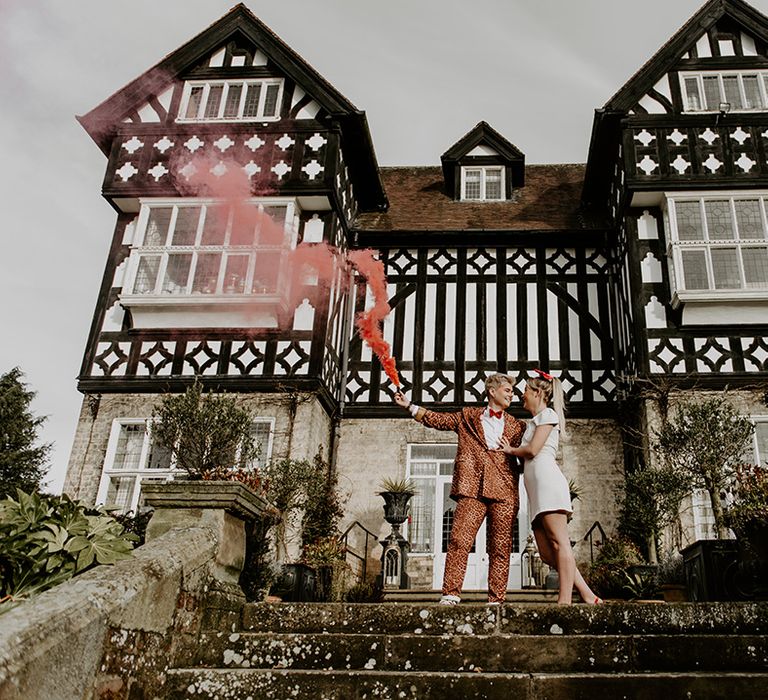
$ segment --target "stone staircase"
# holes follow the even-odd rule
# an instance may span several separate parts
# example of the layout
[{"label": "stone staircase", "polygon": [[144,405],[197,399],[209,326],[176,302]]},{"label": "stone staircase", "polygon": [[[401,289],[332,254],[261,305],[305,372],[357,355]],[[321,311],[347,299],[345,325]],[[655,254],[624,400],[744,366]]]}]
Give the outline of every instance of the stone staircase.
[{"label": "stone staircase", "polygon": [[168,670],[162,698],[218,698],[230,700],[299,699],[349,700],[390,699],[577,700],[581,698],[647,700],[697,699],[764,700],[768,697],[768,603],[652,604],[611,603],[595,607],[528,603],[524,604],[439,606],[434,604],[247,604],[235,618],[221,618],[221,628],[204,631],[187,667]]}]

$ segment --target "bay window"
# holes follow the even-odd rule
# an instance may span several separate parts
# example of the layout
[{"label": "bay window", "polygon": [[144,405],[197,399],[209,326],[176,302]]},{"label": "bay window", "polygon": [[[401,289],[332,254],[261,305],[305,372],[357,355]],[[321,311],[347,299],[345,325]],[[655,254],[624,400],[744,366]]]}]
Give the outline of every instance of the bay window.
[{"label": "bay window", "polygon": [[766,195],[753,193],[733,194],[709,194],[705,195],[675,195],[667,198],[667,221],[669,228],[669,254],[672,260],[676,293],[680,300],[700,298],[724,299],[735,298],[764,298],[768,292],[768,227],[766,223]]}]

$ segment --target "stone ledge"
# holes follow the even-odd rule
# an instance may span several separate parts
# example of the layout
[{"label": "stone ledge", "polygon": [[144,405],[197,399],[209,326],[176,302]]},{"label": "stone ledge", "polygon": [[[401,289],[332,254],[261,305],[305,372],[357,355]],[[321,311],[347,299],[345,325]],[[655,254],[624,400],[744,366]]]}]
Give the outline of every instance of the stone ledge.
[{"label": "stone ledge", "polygon": [[143,481],[141,488],[146,504],[155,508],[216,509],[223,510],[245,521],[252,520],[261,515],[273,511],[272,506],[262,497],[238,481],[180,480],[168,481],[170,482]]}]

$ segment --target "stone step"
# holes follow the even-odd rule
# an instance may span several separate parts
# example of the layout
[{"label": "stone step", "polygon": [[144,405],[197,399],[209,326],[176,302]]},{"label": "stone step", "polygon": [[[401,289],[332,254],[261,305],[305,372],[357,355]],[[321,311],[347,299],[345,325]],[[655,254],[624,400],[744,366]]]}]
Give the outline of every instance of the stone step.
[{"label": "stone step", "polygon": [[698,700],[733,698],[740,700],[765,700],[768,692],[768,675],[761,673],[685,673],[603,674],[587,673],[553,674],[410,672],[265,670],[175,669],[167,672],[163,696],[167,700],[195,699],[260,700],[283,700],[294,698],[305,700],[406,700],[511,700],[593,700],[597,698],[631,698],[635,700],[657,700],[661,698],[694,698]]},{"label": "stone step", "polygon": [[227,617],[217,631],[312,633],[459,635],[519,634],[524,635],[587,635],[668,634],[731,635],[736,634],[759,635],[768,634],[768,602],[743,603],[612,603],[600,606],[532,604],[490,606],[420,604],[262,603],[244,605],[238,629]]},{"label": "stone step", "polygon": [[[383,601],[389,603],[437,603],[441,597],[441,590],[409,589],[394,589],[383,591]],[[506,594],[506,603],[510,604],[525,603],[555,603],[558,595],[557,591],[538,588],[509,590]],[[462,596],[462,604],[486,604],[488,600],[488,591],[463,591]]]},{"label": "stone step", "polygon": [[669,672],[700,671],[760,671],[768,669],[768,635],[622,635],[535,636],[517,635],[436,636],[332,633],[321,634],[230,633],[221,632],[201,635],[196,664],[213,668],[303,669],[329,670],[424,671],[510,673],[597,672],[602,673],[660,671]]}]

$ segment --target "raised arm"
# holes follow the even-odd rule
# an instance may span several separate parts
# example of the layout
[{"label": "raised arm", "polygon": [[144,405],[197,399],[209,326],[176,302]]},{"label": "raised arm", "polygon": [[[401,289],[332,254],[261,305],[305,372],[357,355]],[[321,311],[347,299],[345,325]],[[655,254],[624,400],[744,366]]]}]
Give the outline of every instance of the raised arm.
[{"label": "raised arm", "polygon": [[456,432],[459,427],[461,419],[461,413],[442,413],[428,410],[417,406],[407,399],[402,392],[395,392],[394,399],[397,404],[410,412],[413,418],[427,427],[439,430],[452,431]]}]

